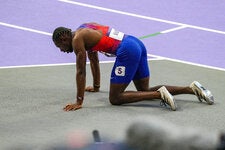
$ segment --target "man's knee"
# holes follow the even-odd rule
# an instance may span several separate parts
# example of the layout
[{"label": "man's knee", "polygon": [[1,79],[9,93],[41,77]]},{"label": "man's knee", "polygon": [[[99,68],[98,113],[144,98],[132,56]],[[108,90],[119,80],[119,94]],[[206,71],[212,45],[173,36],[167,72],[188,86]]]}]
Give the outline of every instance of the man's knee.
[{"label": "man's knee", "polygon": [[123,83],[125,84],[110,84],[109,100],[112,105],[119,105],[123,104],[123,97],[122,95],[124,94],[122,94],[128,85],[128,83]]},{"label": "man's knee", "polygon": [[109,99],[110,103],[113,105],[121,105],[122,104],[119,98],[119,97],[112,96],[114,97],[110,96]]}]

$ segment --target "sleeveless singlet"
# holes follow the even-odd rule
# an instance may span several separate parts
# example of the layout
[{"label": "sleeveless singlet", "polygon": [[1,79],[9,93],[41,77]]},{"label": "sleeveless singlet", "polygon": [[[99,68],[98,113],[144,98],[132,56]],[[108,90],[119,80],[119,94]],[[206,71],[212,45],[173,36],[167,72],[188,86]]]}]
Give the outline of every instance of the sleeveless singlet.
[{"label": "sleeveless singlet", "polygon": [[83,28],[89,28],[95,30],[101,30],[103,34],[103,35],[99,42],[89,50],[94,51],[98,51],[103,53],[107,55],[105,56],[111,56],[106,54],[116,54],[116,51],[124,36],[124,33],[114,30],[116,29],[111,28],[108,26],[104,26],[96,24],[86,23],[78,27],[78,29]]}]

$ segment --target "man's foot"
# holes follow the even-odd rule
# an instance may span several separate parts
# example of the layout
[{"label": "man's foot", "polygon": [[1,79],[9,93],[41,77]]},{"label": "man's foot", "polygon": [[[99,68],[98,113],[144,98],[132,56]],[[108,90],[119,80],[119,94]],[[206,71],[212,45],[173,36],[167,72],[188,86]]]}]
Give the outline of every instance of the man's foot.
[{"label": "man's foot", "polygon": [[175,111],[177,106],[176,105],[176,104],[173,97],[168,91],[165,86],[163,86],[156,91],[159,91],[160,92],[162,100],[162,102],[165,106],[167,104],[170,106],[173,111]]},{"label": "man's foot", "polygon": [[201,103],[202,101],[202,99],[206,101],[209,105],[212,105],[214,102],[214,98],[210,91],[204,88],[199,82],[195,81],[191,83],[190,87],[198,98]]}]

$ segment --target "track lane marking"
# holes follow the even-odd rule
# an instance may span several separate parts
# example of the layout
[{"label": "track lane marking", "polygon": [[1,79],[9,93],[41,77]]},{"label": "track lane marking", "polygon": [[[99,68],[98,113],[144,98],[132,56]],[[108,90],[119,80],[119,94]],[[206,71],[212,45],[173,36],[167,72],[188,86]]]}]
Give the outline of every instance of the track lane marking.
[{"label": "track lane marking", "polygon": [[22,30],[36,33],[45,35],[52,36],[52,34],[47,32],[42,31],[29,28],[15,25],[2,22],[0,22],[0,25],[4,26],[18,29]]},{"label": "track lane marking", "polygon": [[225,31],[223,31],[212,29],[207,28],[198,26],[191,25],[177,22],[173,21],[166,20],[152,17],[141,15],[133,13],[121,11],[103,7],[92,5],[78,2],[69,0],[58,0],[58,1],[71,4],[77,5],[81,6],[95,9],[105,11],[114,13],[121,14],[134,17],[141,18],[143,19],[156,21],[165,23],[170,24],[181,26],[184,26],[195,29],[202,30],[206,31],[211,32],[222,34],[224,34],[225,36]]}]

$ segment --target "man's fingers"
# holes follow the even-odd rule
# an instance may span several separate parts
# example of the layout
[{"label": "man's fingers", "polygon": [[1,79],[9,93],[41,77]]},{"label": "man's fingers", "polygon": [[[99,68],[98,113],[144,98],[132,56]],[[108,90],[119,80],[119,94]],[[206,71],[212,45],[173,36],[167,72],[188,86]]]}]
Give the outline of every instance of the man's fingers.
[{"label": "man's fingers", "polygon": [[73,104],[69,104],[67,105],[62,109],[65,111],[73,111],[81,108],[81,105]]},{"label": "man's fingers", "polygon": [[71,110],[72,106],[72,104],[67,104],[64,108],[65,111],[67,111]]},{"label": "man's fingers", "polygon": [[85,91],[92,92],[94,92],[94,88],[91,86],[89,86],[85,88]]},{"label": "man's fingers", "polygon": [[75,110],[74,111],[81,108],[81,106],[78,106],[74,108],[71,110]]},{"label": "man's fingers", "polygon": [[99,88],[95,88],[97,89],[93,88],[95,87],[89,86],[85,88],[85,91],[90,92],[99,92]]}]

